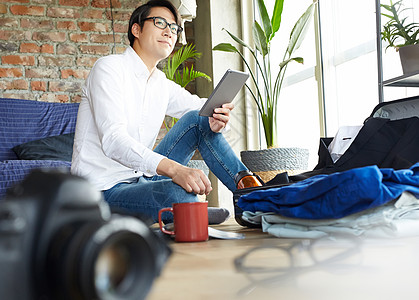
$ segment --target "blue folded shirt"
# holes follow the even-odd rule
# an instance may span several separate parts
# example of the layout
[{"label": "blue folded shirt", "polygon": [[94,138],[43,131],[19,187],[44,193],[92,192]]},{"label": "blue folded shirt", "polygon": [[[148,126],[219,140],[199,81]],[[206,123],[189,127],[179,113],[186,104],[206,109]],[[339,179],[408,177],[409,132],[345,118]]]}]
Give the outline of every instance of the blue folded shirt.
[{"label": "blue folded shirt", "polygon": [[297,183],[287,186],[256,191],[240,197],[237,205],[245,211],[252,211],[273,212],[288,217],[311,219],[320,219],[341,218],[351,214],[382,205],[397,198],[405,191],[411,192],[419,199],[419,162],[408,169],[397,170],[389,169],[380,169],[376,166],[363,167],[328,175],[318,175]]}]

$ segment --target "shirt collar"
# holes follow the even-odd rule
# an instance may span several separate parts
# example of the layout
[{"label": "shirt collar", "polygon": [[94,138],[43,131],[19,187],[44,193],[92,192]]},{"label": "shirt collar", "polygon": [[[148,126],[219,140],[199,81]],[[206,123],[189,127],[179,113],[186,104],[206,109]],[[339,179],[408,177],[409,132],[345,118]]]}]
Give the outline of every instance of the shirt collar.
[{"label": "shirt collar", "polygon": [[145,64],[140,57],[130,45],[125,51],[124,54],[128,58],[129,62],[132,67],[134,74],[138,77],[144,76],[149,77],[150,73],[147,68]]},{"label": "shirt collar", "polygon": [[150,73],[147,67],[141,58],[130,45],[125,51],[124,53],[128,58],[131,66],[132,66],[134,73],[137,77],[144,77],[148,78],[156,76],[161,77],[162,73],[161,71],[156,68],[152,73]]}]

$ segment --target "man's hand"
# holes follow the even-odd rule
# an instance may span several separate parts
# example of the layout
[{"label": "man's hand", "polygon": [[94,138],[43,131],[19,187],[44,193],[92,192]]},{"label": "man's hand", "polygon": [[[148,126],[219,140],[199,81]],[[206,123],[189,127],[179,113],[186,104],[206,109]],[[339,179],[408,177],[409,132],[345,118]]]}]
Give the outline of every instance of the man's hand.
[{"label": "man's hand", "polygon": [[213,132],[219,132],[226,127],[227,124],[230,118],[230,111],[234,109],[234,104],[232,103],[225,103],[221,108],[217,108],[215,109],[212,117],[209,117],[209,123],[210,127]]},{"label": "man's hand", "polygon": [[165,158],[159,164],[157,168],[157,174],[162,175],[172,178],[173,182],[180,186],[188,192],[190,192],[201,195],[208,195],[212,190],[211,184],[209,180],[202,170],[190,168],[182,165],[172,160]]}]

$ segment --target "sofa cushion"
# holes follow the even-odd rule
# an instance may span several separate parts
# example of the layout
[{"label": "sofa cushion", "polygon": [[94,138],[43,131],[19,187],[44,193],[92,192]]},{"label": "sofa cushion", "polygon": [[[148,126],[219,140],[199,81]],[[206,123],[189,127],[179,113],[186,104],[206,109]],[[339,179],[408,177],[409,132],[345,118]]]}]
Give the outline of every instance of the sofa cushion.
[{"label": "sofa cushion", "polygon": [[67,134],[49,137],[32,141],[13,147],[13,150],[16,154],[19,159],[30,160],[50,160],[71,161],[72,157],[73,143],[74,137],[74,133],[69,133],[71,134]]},{"label": "sofa cushion", "polygon": [[53,103],[28,100],[0,98],[0,161],[18,159],[12,148],[18,145],[31,141],[51,136],[55,136],[74,132],[79,104],[77,103]]},{"label": "sofa cushion", "polygon": [[0,162],[0,201],[6,193],[6,190],[14,185],[18,182],[22,180],[32,169],[45,168],[60,168],[64,169],[69,172],[70,168],[70,162],[62,161],[40,160],[11,160],[7,161]]}]

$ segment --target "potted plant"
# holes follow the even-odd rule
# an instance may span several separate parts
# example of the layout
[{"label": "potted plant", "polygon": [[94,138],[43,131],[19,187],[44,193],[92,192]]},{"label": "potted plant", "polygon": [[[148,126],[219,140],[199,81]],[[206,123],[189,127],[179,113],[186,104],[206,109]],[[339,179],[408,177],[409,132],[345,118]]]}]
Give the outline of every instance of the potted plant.
[{"label": "potted plant", "polygon": [[[283,82],[287,67],[290,62],[304,63],[303,57],[295,57],[294,53],[300,46],[305,36],[313,15],[314,9],[314,3],[310,5],[296,23],[293,28],[290,35],[289,42],[283,57],[283,61],[279,65],[279,70],[275,75],[272,71],[270,59],[271,53],[271,42],[280,28],[284,0],[276,0],[271,19],[269,16],[263,0],[257,0],[257,2],[262,27],[256,19],[253,25],[253,38],[255,45],[255,49],[226,29],[224,29],[233,40],[243,47],[242,51],[229,43],[221,43],[214,47],[213,50],[236,53],[240,56],[247,68],[255,85],[255,92],[246,83],[246,86],[255,102],[263,125],[267,147],[269,149],[277,149],[277,116],[278,103]],[[268,157],[268,166],[261,166],[261,168],[270,168],[269,164],[276,158],[287,156],[291,158],[291,163],[295,164],[300,158],[306,161],[303,165],[296,168],[306,168],[308,157],[308,150],[295,148],[295,150],[285,149],[287,154],[275,153]],[[253,171],[258,171],[256,166],[252,168],[249,163],[254,162],[261,162],[262,158],[260,153],[255,153],[255,157],[249,157],[248,163],[243,156],[253,152],[246,151],[241,153],[243,162]],[[256,64],[256,71],[251,70],[250,63],[245,57],[243,53],[243,49],[249,49],[252,58]],[[273,165],[273,173],[277,173],[277,169]],[[268,174],[269,178],[273,174]]]},{"label": "potted plant", "polygon": [[386,50],[390,47],[395,48],[399,53],[404,74],[412,73],[419,70],[419,23],[411,22],[407,21],[408,17],[401,17],[402,13],[409,9],[403,7],[402,0],[394,2],[390,0],[390,5],[381,4],[381,7],[385,9],[388,12],[380,14],[388,18],[388,22],[384,25],[381,33],[382,39],[388,43]]},{"label": "potted plant", "polygon": [[[166,64],[162,70],[165,74],[167,78],[175,82],[181,86],[185,88],[188,84],[197,78],[202,77],[211,82],[211,77],[202,72],[194,70],[193,66],[192,64],[190,68],[184,64],[187,60],[200,58],[201,53],[197,52],[194,44],[187,44],[189,45],[184,45],[178,50],[172,56],[168,58]],[[165,124],[167,131],[176,123],[177,119],[172,117],[169,125],[165,120]]]}]

